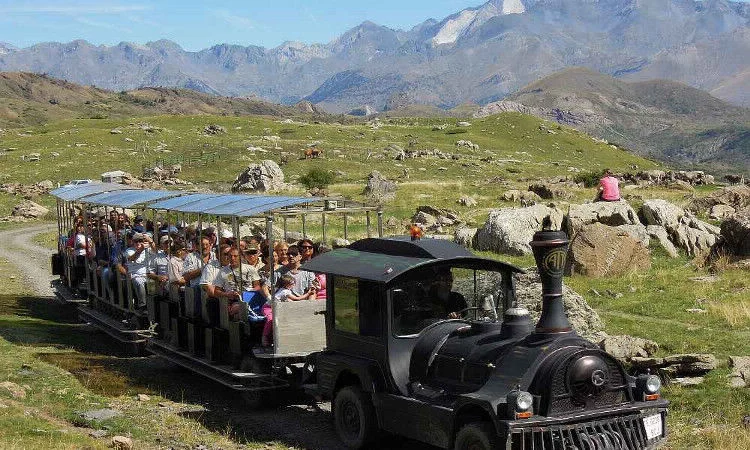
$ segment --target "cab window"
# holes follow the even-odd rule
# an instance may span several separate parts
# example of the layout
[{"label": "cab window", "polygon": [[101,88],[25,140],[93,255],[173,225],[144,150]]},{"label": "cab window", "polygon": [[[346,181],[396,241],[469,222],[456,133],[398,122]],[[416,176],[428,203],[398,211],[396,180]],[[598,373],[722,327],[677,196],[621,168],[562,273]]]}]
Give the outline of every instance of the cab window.
[{"label": "cab window", "polygon": [[380,295],[380,286],[376,283],[360,280],[355,278],[336,276],[333,283],[335,329],[363,336],[377,337],[382,334],[382,322],[381,318],[382,302]]}]

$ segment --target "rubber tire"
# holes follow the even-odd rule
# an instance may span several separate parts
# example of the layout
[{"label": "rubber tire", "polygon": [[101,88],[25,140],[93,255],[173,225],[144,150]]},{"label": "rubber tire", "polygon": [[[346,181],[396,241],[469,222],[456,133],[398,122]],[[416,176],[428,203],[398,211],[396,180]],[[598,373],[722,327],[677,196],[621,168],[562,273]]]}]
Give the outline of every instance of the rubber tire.
[{"label": "rubber tire", "polygon": [[[360,449],[365,447],[373,441],[378,432],[378,425],[374,407],[369,395],[364,392],[357,386],[345,386],[336,393],[333,404],[333,411],[334,423],[337,434],[341,441],[348,447],[354,449]],[[357,414],[352,418],[357,420],[358,424],[358,431],[354,433],[347,429],[346,423],[348,414]]]},{"label": "rubber tire", "polygon": [[463,426],[457,433],[453,449],[456,450],[490,450],[500,448],[497,435],[495,430],[491,423],[487,422],[473,422]]}]

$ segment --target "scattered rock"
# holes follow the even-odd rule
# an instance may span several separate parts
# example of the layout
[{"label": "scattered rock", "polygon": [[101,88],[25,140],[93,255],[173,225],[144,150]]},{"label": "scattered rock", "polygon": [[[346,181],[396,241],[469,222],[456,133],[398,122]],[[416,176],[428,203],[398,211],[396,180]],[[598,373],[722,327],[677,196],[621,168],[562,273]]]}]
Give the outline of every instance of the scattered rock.
[{"label": "scattered rock", "polygon": [[676,376],[689,376],[702,375],[716,368],[717,364],[715,356],[711,354],[679,354],[665,357],[664,362],[667,368],[672,368]]},{"label": "scattered rock", "polygon": [[349,240],[341,238],[334,238],[332,242],[332,247],[335,248],[339,248],[348,247],[351,243]]},{"label": "scattered rock", "polygon": [[667,231],[676,247],[686,250],[689,256],[696,256],[707,252],[719,241],[720,229],[697,219],[690,213],[675,205],[660,199],[645,201],[641,211],[647,225],[662,225]]},{"label": "scattered rock", "polygon": [[545,199],[567,199],[571,197],[571,194],[565,189],[561,187],[556,186],[552,184],[544,183],[537,183],[531,184],[528,188],[528,190],[537,194],[540,198]]},{"label": "scattered rock", "polygon": [[685,386],[694,386],[702,384],[704,380],[704,377],[679,377],[670,380],[670,383]]},{"label": "scattered rock", "polygon": [[466,147],[473,150],[479,150],[480,148],[478,144],[475,144],[468,140],[459,140],[454,144],[458,147]]},{"label": "scattered rock", "polygon": [[720,277],[716,275],[704,275],[706,276],[691,277],[690,280],[692,281],[704,283],[714,283],[720,280]]},{"label": "scattered rock", "polygon": [[89,432],[89,436],[93,437],[98,439],[106,437],[109,433],[107,430],[99,429],[101,430],[93,430]]},{"label": "scattered rock", "polygon": [[[563,285],[563,300],[567,316],[571,325],[578,334],[588,339],[601,339],[604,328],[604,323],[593,308],[591,308],[584,298],[566,285]],[[532,323],[536,323],[540,317],[542,306],[542,298],[541,283],[537,269],[533,267],[526,269],[526,274],[515,274],[516,282],[516,298],[518,305],[529,310],[532,318]]]},{"label": "scattered rock", "polygon": [[396,183],[388,180],[380,174],[380,172],[373,170],[368,176],[366,185],[363,194],[371,200],[380,203],[394,198],[397,187]]},{"label": "scattered rock", "polygon": [[9,381],[5,381],[0,384],[0,389],[3,389],[10,393],[13,398],[20,399],[26,398],[27,393],[25,387],[19,385]]},{"label": "scattered rock", "polygon": [[146,394],[137,394],[136,396],[136,400],[140,402],[145,402],[150,401],[150,396],[149,396]]},{"label": "scattered rock", "polygon": [[222,134],[226,133],[226,129],[222,126],[215,124],[211,124],[206,126],[203,130],[205,134],[212,134],[210,135]]},{"label": "scattered rock", "polygon": [[552,229],[559,229],[562,222],[563,212],[558,209],[539,204],[524,208],[507,208],[491,211],[485,224],[478,232],[476,238],[476,249],[481,250],[490,250],[495,252],[516,255],[531,254],[531,249],[529,243],[532,239],[534,233],[541,230],[543,223],[549,219]]},{"label": "scattered rock", "polygon": [[678,227],[680,219],[685,215],[685,211],[681,208],[665,200],[659,199],[645,201],[641,210],[647,225],[658,225],[664,227],[667,231],[672,232]]},{"label": "scattered rock", "polygon": [[618,230],[622,231],[626,233],[631,237],[641,243],[644,247],[648,247],[650,244],[650,236],[645,226],[638,224],[632,225],[622,225],[615,227]]},{"label": "scattered rock", "polygon": [[598,223],[584,226],[571,241],[568,260],[569,268],[571,272],[593,277],[614,276],[621,275],[633,270],[647,270],[651,265],[649,249],[623,231]]},{"label": "scattered rock", "polygon": [[537,203],[542,201],[542,199],[539,195],[534,192],[528,191],[522,191],[513,189],[513,190],[506,191],[503,195],[502,199],[506,201],[516,202],[520,202],[524,207],[528,206],[532,206]]},{"label": "scattered rock", "polygon": [[714,192],[705,197],[693,199],[688,209],[695,212],[706,211],[716,205],[725,205],[733,208],[736,210],[740,210],[750,206],[750,186],[741,184],[739,185],[725,187]]},{"label": "scattered rock", "polygon": [[45,216],[50,212],[47,208],[34,202],[30,201],[25,201],[15,206],[11,214],[12,216],[21,217],[29,219],[38,219]]},{"label": "scattered rock", "polygon": [[707,313],[707,310],[698,308],[689,308],[685,310],[686,312],[696,314],[703,314]]},{"label": "scattered rock", "polygon": [[716,220],[722,220],[731,216],[736,212],[735,208],[728,205],[720,204],[712,206],[709,212],[709,218]]},{"label": "scattered rock", "polygon": [[729,356],[729,366],[732,370],[729,376],[729,384],[733,387],[739,387],[750,386],[750,356]]},{"label": "scattered rock", "polygon": [[458,127],[470,127],[472,123],[464,121],[460,121],[455,125]]},{"label": "scattered rock", "polygon": [[110,134],[122,134],[122,130],[115,128],[110,130]]},{"label": "scattered rock", "polygon": [[242,192],[246,191],[253,192],[270,192],[279,190],[285,188],[283,172],[276,162],[269,160],[265,160],[258,164],[251,164],[241,173],[237,176],[232,186],[232,192]]},{"label": "scattered rock", "polygon": [[99,421],[108,420],[119,416],[123,413],[114,409],[104,408],[106,409],[92,410],[81,413],[81,417],[87,420],[95,421]]},{"label": "scattered rock", "polygon": [[462,205],[462,206],[471,207],[478,205],[475,199],[469,196],[464,195],[459,198],[458,203]]},{"label": "scattered rock", "polygon": [[114,436],[111,441],[111,446],[116,450],[133,450],[133,443],[132,439],[124,436]]},{"label": "scattered rock", "polygon": [[[599,342],[599,347],[614,357],[621,360],[628,361],[635,357],[647,358],[654,354],[658,349],[658,344],[650,340],[627,335],[613,335],[606,337]],[[653,358],[655,361],[659,358]]]}]

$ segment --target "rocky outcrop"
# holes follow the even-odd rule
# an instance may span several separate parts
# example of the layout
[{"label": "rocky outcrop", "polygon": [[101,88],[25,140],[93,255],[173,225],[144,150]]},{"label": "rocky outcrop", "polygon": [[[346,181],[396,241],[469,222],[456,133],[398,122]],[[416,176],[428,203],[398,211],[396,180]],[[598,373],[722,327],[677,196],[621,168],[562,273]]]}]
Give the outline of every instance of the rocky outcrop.
[{"label": "rocky outcrop", "polygon": [[714,244],[718,242],[720,234],[719,228],[699,220],[690,213],[675,205],[664,200],[658,199],[644,202],[641,212],[647,225],[657,225],[665,228],[675,246],[684,249],[690,257],[708,252]]},{"label": "rocky outcrop", "polygon": [[661,226],[671,232],[677,228],[680,218],[685,215],[685,211],[681,208],[665,200],[659,199],[644,201],[641,211],[647,225],[656,225]]},{"label": "rocky outcrop", "polygon": [[623,361],[629,361],[635,357],[646,358],[656,353],[659,347],[657,343],[647,339],[626,335],[613,335],[604,337],[599,343],[600,348],[614,357]]},{"label": "rocky outcrop", "polygon": [[567,189],[553,184],[547,183],[534,183],[529,186],[528,190],[537,194],[540,198],[545,199],[567,199],[572,197],[570,193]]},{"label": "rocky outcrop", "polygon": [[732,254],[740,256],[750,256],[750,207],[738,213],[721,223],[721,235],[724,241],[723,248]]},{"label": "rocky outcrop", "polygon": [[641,243],[644,247],[648,248],[650,244],[650,235],[645,227],[639,223],[638,224],[626,225],[622,225],[615,227],[617,230],[622,231],[626,233],[631,237]]},{"label": "rocky outcrop", "polygon": [[532,206],[537,203],[542,201],[542,198],[537,194],[535,192],[512,189],[505,192],[502,197],[502,200],[512,202],[520,202],[523,207]]},{"label": "rocky outcrop", "polygon": [[[588,339],[596,340],[601,339],[603,335],[604,323],[593,308],[589,305],[583,297],[565,285],[563,285],[563,299],[567,317],[571,325],[577,333]],[[516,298],[518,305],[529,310],[533,323],[537,322],[541,314],[542,304],[542,290],[540,278],[536,268],[527,268],[525,274],[515,274],[516,280]]]},{"label": "rocky outcrop", "polygon": [[718,204],[711,207],[709,211],[709,218],[716,220],[722,220],[728,218],[736,212],[735,208],[731,206],[723,204]]},{"label": "rocky outcrop", "polygon": [[637,372],[646,372],[647,370],[659,373],[666,378],[671,379],[678,377],[692,377],[704,375],[717,367],[717,361],[715,356],[711,354],[678,354],[660,358],[649,358],[637,357],[631,358],[630,363]]},{"label": "rocky outcrop", "polygon": [[675,258],[680,255],[679,254],[678,250],[670,240],[667,230],[663,226],[655,225],[649,225],[645,227],[650,238],[657,240],[661,246],[667,253],[670,257]]},{"label": "rocky outcrop", "polygon": [[750,356],[729,356],[729,366],[732,370],[728,377],[730,378],[728,383],[730,387],[743,387],[750,386]]},{"label": "rocky outcrop", "polygon": [[574,237],[577,232],[585,225],[596,223],[612,226],[631,225],[635,225],[640,224],[636,213],[628,203],[624,201],[616,202],[597,202],[579,205],[571,205],[569,211],[566,222],[566,231],[570,237]]},{"label": "rocky outcrop", "polygon": [[251,164],[241,173],[237,176],[232,186],[232,192],[270,192],[279,190],[285,188],[283,172],[276,162],[269,160],[265,160],[258,164]]},{"label": "rocky outcrop", "polygon": [[369,200],[380,203],[394,198],[397,187],[396,183],[388,180],[380,174],[380,172],[373,170],[368,176],[366,185],[363,193]]},{"label": "rocky outcrop", "polygon": [[571,241],[568,260],[569,271],[575,273],[593,277],[618,276],[634,270],[646,270],[650,268],[651,262],[649,249],[625,232],[599,223],[583,226]]},{"label": "rocky outcrop", "polygon": [[560,229],[563,217],[563,211],[540,204],[524,208],[507,208],[491,211],[485,224],[478,232],[476,238],[476,249],[481,250],[486,250],[514,255],[531,254],[531,249],[529,243],[532,239],[534,232],[541,230],[544,222],[549,220],[553,229]]},{"label": "rocky outcrop", "polygon": [[724,205],[732,207],[736,210],[740,210],[750,206],[750,186],[742,185],[729,186],[718,190],[705,197],[694,199],[690,204],[689,209],[694,212],[700,212],[707,211],[715,205]]},{"label": "rocky outcrop", "polygon": [[49,214],[49,210],[45,207],[34,202],[30,201],[25,201],[15,206],[11,214],[13,216],[18,217],[22,217],[28,219],[38,219],[43,217]]},{"label": "rocky outcrop", "polygon": [[476,236],[478,229],[476,228],[460,227],[455,230],[454,235],[454,242],[465,247],[470,248],[474,248]]}]

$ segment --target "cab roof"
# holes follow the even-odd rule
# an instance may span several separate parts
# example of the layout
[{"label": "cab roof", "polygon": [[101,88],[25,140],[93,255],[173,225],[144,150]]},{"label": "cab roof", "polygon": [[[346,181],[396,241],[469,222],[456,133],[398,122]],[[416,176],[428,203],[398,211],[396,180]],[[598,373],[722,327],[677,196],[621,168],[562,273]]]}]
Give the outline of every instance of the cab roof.
[{"label": "cab roof", "polygon": [[337,249],[318,256],[303,264],[301,268],[310,271],[350,277],[385,283],[391,283],[413,270],[446,265],[450,266],[507,272],[525,272],[513,265],[499,261],[475,256],[467,249],[450,241],[439,239],[424,239],[412,241],[408,236],[386,238],[369,238],[354,242],[349,247]]}]

